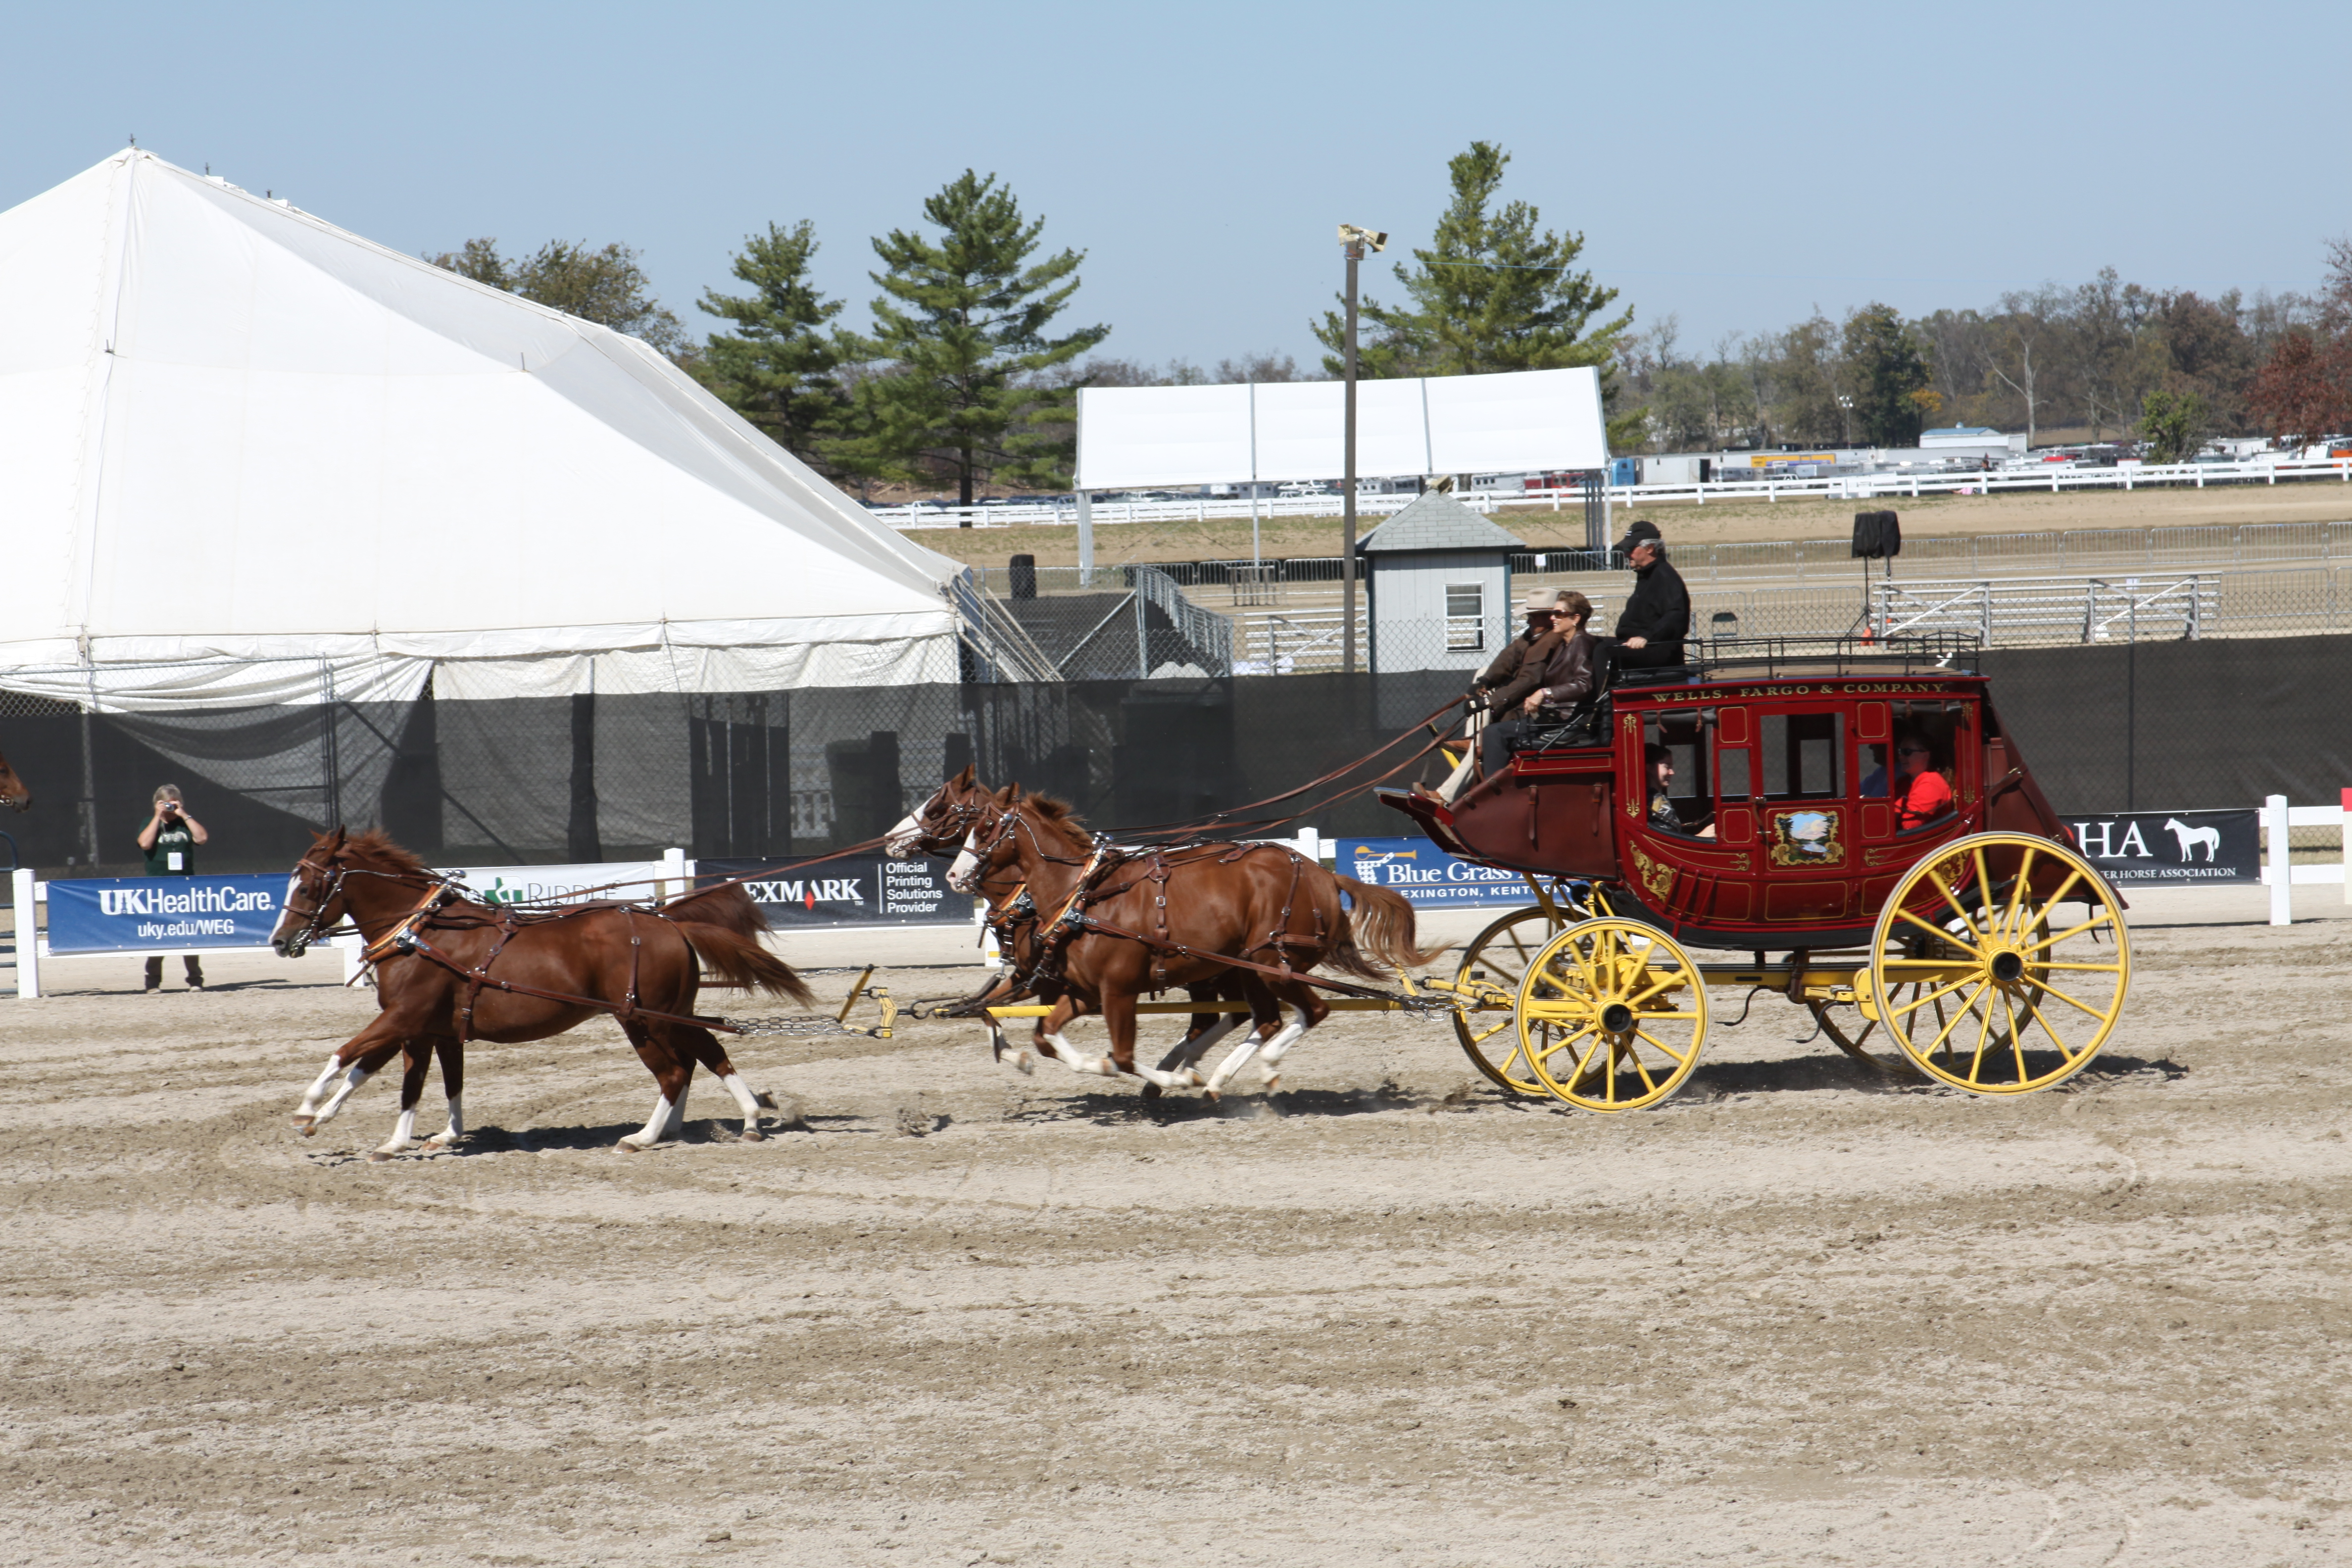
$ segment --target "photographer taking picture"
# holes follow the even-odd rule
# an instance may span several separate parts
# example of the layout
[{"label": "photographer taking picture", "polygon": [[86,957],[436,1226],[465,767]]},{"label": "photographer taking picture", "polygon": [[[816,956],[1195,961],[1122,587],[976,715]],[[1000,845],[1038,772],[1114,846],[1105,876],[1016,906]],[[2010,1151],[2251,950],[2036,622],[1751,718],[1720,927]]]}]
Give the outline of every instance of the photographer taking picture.
[{"label": "photographer taking picture", "polygon": [[[186,812],[179,787],[166,783],[155,790],[152,818],[137,836],[149,876],[194,876],[195,848],[209,840],[205,828]],[[198,955],[187,952],[184,957],[187,986],[194,991],[204,988],[204,977]],[[144,990],[156,992],[162,984],[163,957],[159,954],[146,959]]]}]

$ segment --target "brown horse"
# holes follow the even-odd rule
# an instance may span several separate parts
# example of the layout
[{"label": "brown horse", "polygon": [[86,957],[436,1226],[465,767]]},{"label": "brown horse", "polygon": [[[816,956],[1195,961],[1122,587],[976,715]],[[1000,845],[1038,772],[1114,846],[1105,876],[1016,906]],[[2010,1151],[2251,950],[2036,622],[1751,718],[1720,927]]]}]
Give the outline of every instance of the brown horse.
[{"label": "brown horse", "polygon": [[[972,889],[986,900],[1003,934],[1007,968],[975,998],[981,1007],[1033,995],[1049,1005],[1067,1002],[1067,1011],[1056,1016],[1055,1034],[1089,1011],[1084,998],[1072,994],[1054,975],[1039,971],[1042,931],[1034,918],[1004,921],[1007,906],[1027,889],[1015,866],[982,870]],[[1017,783],[994,793],[977,782],[974,769],[970,764],[939,789],[925,806],[903,818],[885,839],[892,856],[903,858],[918,851],[950,857],[961,850],[964,837],[983,809],[1009,807],[1021,789]],[[1223,1011],[1191,1014],[1183,1038],[1158,1063],[1160,1071],[1202,1081],[1193,1068],[1211,1047],[1243,1021],[1244,1016]],[[1041,1021],[1032,1040],[1034,1049],[1009,1047],[1001,1025],[983,1012],[995,1059],[1007,1058],[1024,1074],[1034,1073],[1036,1056],[1061,1060]],[[1240,971],[1229,969],[1217,977],[1183,987],[1195,1003],[1245,1001]],[[1278,1012],[1255,1026],[1261,1040],[1279,1028]],[[1160,1095],[1162,1086],[1147,1080],[1142,1091],[1147,1100]]]},{"label": "brown horse", "polygon": [[[745,1141],[758,1141],[761,1099],[746,1084],[710,1030],[692,1021],[703,963],[726,985],[813,1000],[798,975],[759,942],[768,921],[743,888],[733,883],[652,907],[605,902],[530,915],[452,897],[446,881],[377,830],[352,837],[340,828],[318,837],[296,869],[272,944],[284,956],[298,956],[320,933],[346,917],[383,955],[375,962],[379,1016],[330,1058],[294,1119],[306,1136],[332,1117],[354,1090],[396,1053],[406,1055],[400,1121],[380,1156],[412,1147],[416,1104],[429,1058],[438,1052],[449,1100],[450,1124],[431,1142],[442,1145],[462,1137],[462,1048],[471,1037],[506,1043],[543,1039],[609,1012],[659,1084],[657,1103],[645,1129],[619,1140],[625,1151],[648,1147],[682,1126],[687,1090],[697,1061],[716,1074],[743,1111]],[[501,988],[501,984],[561,994],[562,999]]]},{"label": "brown horse", "polygon": [[[1136,998],[1144,993],[1182,986],[1196,998],[1237,983],[1257,1026],[1204,1084],[1213,1096],[1255,1055],[1271,1089],[1282,1058],[1330,1012],[1315,989],[1295,976],[1321,964],[1368,979],[1434,956],[1413,948],[1413,910],[1400,896],[1332,873],[1279,846],[1222,843],[1136,851],[1108,860],[1063,803],[1013,788],[1001,795],[981,792],[967,772],[887,837],[894,853],[931,847],[956,826],[969,824],[948,880],[961,890],[1017,883],[1039,911],[1036,942],[1059,950],[1039,973],[1064,994],[1037,1028],[1038,1048],[1079,1071],[1134,1075],[1160,1089],[1201,1083],[1186,1061],[1175,1073],[1135,1065]],[[1083,1058],[1060,1032],[1085,1010],[1100,1010],[1113,1039],[1108,1058]],[[1195,1035],[1178,1053],[1194,1056],[1213,1040],[1195,1015]],[[1056,934],[1055,924],[1072,913],[1096,923]],[[1278,1027],[1282,1002],[1294,1007],[1297,1021]]]},{"label": "brown horse", "polygon": [[20,812],[29,809],[33,798],[30,791],[4,756],[0,758],[0,805],[5,805]]}]

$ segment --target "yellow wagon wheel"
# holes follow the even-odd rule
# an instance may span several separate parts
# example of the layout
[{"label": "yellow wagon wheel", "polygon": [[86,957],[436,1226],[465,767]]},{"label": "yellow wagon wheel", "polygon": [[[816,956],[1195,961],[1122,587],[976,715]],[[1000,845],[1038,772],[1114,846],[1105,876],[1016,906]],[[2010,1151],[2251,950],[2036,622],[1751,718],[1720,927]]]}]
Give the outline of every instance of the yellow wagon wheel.
[{"label": "yellow wagon wheel", "polygon": [[1611,917],[1585,921],[1562,931],[1543,949],[1519,987],[1517,1018],[1521,1060],[1543,1089],[1580,1109],[1607,1112],[1638,1110],[1657,1104],[1679,1088],[1696,1066],[1706,1032],[1707,1008],[1704,979],[1685,952],[1671,938],[1635,921]]},{"label": "yellow wagon wheel", "polygon": [[[1936,851],[1905,876],[1885,905],[1875,931],[1869,982],[1872,1010],[1914,1067],[1938,1081],[1979,1094],[2014,1094],[2052,1087],[2083,1068],[2104,1045],[2121,1013],[2129,978],[2128,936],[2113,890],[2093,867],[2062,845],[2030,835],[1997,832],[1970,836]],[[2059,911],[2065,905],[2081,905],[2081,919]],[[2037,880],[2050,889],[2042,897],[2032,890]]]},{"label": "yellow wagon wheel", "polygon": [[1468,1004],[1455,1012],[1452,1022],[1465,1052],[1484,1076],[1508,1092],[1538,1097],[1548,1092],[1526,1068],[1517,1030],[1517,997],[1522,982],[1544,947],[1570,922],[1590,912],[1556,893],[1559,902],[1514,910],[1487,925],[1466,948],[1454,981],[1455,994]]}]

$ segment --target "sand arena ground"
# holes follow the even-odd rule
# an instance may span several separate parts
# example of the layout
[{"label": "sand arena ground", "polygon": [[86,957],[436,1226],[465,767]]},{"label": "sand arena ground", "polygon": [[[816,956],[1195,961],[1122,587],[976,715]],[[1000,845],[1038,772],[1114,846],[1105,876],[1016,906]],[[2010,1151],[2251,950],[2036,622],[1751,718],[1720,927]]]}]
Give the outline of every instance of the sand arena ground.
[{"label": "sand arena ground", "polygon": [[[1502,1099],[1470,1073],[1444,1026],[1364,1016],[1336,1021],[1290,1058],[1281,1093],[1148,1110],[1128,1088],[994,1066],[970,1024],[912,1024],[892,1040],[751,1041],[737,1058],[803,1129],[744,1145],[705,1078],[684,1141],[638,1156],[612,1152],[651,1104],[650,1080],[610,1026],[474,1055],[464,1152],[368,1163],[392,1121],[389,1081],[308,1142],[288,1121],[302,1084],[373,1006],[333,983],[332,959],[217,958],[212,993],[136,995],[136,960],[57,961],[52,998],[0,1001],[5,1279],[0,1562],[1358,1563],[2318,1564],[2352,1559],[2346,1266],[2352,1261],[2352,921],[2263,928],[2259,891],[2137,895],[2137,969],[2127,1018],[2100,1065],[2062,1090],[2008,1103],[1873,1085],[1768,997],[1665,1109],[1612,1121]],[[956,940],[898,933],[794,940],[803,963],[885,956],[898,996],[943,993],[971,978]]]}]

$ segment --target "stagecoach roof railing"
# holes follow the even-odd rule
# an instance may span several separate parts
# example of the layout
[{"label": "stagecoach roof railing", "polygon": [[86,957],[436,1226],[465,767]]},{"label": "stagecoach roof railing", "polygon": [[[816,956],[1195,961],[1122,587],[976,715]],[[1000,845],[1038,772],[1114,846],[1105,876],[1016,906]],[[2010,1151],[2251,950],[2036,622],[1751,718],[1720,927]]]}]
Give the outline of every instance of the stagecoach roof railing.
[{"label": "stagecoach roof railing", "polygon": [[1619,671],[1613,684],[1621,689],[1649,685],[1696,683],[1744,679],[1862,678],[1898,675],[1974,674],[1979,671],[1981,640],[1972,634],[1936,631],[1884,637],[1871,635],[1728,637],[1690,639],[1685,645],[1685,665],[1679,669]]}]

